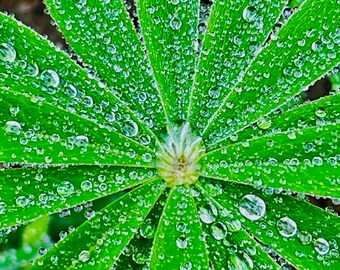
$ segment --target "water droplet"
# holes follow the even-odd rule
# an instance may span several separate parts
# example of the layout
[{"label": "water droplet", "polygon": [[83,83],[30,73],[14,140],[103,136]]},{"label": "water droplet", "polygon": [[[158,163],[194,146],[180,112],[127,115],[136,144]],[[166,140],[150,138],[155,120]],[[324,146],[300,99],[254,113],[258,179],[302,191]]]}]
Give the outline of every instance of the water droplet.
[{"label": "water droplet", "polygon": [[243,11],[243,15],[242,13],[243,19],[247,22],[254,22],[258,17],[257,11],[255,7],[251,6],[246,7]]},{"label": "water droplet", "polygon": [[51,70],[46,70],[44,71],[43,71],[40,77],[42,81],[44,86],[49,87],[54,87],[54,88],[58,86],[60,82],[59,76],[55,71]]},{"label": "water droplet", "polygon": [[34,63],[30,65],[27,65],[26,69],[28,74],[31,76],[34,76],[38,75],[39,71],[39,68],[37,64],[35,63]]},{"label": "water droplet", "polygon": [[155,231],[155,227],[151,219],[146,219],[142,224],[140,227],[140,232],[141,236],[147,239],[152,239],[154,236]]},{"label": "water droplet", "polygon": [[215,206],[211,204],[208,204],[203,207],[200,207],[199,212],[199,216],[202,222],[206,223],[207,224],[213,223],[215,221],[218,214],[218,212]]},{"label": "water droplet", "polygon": [[267,129],[271,126],[272,122],[270,119],[260,118],[257,123],[258,127],[261,129]]},{"label": "water droplet", "polygon": [[89,142],[89,140],[87,136],[83,135],[80,135],[76,137],[74,142],[76,146],[84,148],[87,147],[87,146]]},{"label": "water droplet", "polygon": [[179,15],[174,15],[170,21],[170,26],[173,30],[177,30],[176,31],[180,29],[182,25],[182,21],[181,20],[178,16]]},{"label": "water droplet", "polygon": [[8,133],[17,135],[20,134],[22,128],[21,127],[20,123],[19,123],[15,121],[7,121],[5,127],[5,131]]},{"label": "water droplet", "polygon": [[[234,253],[235,254],[231,254],[227,263],[228,269],[231,270],[246,270],[253,269],[253,263],[251,259],[250,259],[248,255],[246,260],[246,258],[242,258],[242,259],[237,255]],[[249,261],[247,260],[248,258],[249,260]]]},{"label": "water droplet", "polygon": [[177,237],[176,243],[177,247],[181,249],[185,249],[186,248],[188,244],[188,240],[186,238],[182,237],[178,238]]},{"label": "water droplet", "polygon": [[80,252],[79,256],[78,256],[80,261],[85,262],[89,260],[90,256],[90,255],[89,251],[85,250],[84,250]]},{"label": "water droplet", "polygon": [[57,193],[61,196],[62,196],[66,197],[71,195],[74,191],[74,187],[72,183],[68,181],[64,181],[58,185],[57,189]]},{"label": "water droplet", "polygon": [[305,245],[309,244],[312,240],[312,236],[309,232],[305,231],[300,231],[302,232],[299,232],[298,231],[297,236],[301,242],[301,243]]},{"label": "water droplet", "polygon": [[314,244],[314,248],[319,254],[323,255],[327,253],[328,253],[329,249],[329,245],[328,241],[323,238],[319,238],[315,240]]},{"label": "water droplet", "polygon": [[87,191],[91,189],[92,189],[92,185],[91,181],[87,180],[83,181],[81,184],[81,188],[83,191]]},{"label": "water droplet", "polygon": [[324,118],[326,115],[326,113],[323,109],[319,108],[315,113],[317,117],[322,118]]},{"label": "water droplet", "polygon": [[2,61],[11,63],[15,61],[16,57],[16,52],[14,48],[9,44],[5,43],[4,43],[0,45],[0,60]]},{"label": "water droplet", "polygon": [[229,231],[234,232],[239,231],[241,229],[242,225],[240,221],[238,220],[234,220],[232,221],[227,223],[227,227]]},{"label": "water droplet", "polygon": [[288,217],[283,217],[277,221],[276,226],[280,234],[285,237],[290,237],[294,236],[297,232],[297,224],[293,220]]},{"label": "water droplet", "polygon": [[21,207],[25,207],[27,206],[29,201],[28,200],[25,196],[19,196],[18,198],[17,196],[16,202],[17,206]]},{"label": "water droplet", "polygon": [[216,222],[211,225],[211,233],[213,237],[217,240],[222,240],[227,234],[227,228],[225,224],[221,222]]},{"label": "water droplet", "polygon": [[242,215],[248,219],[253,221],[262,218],[265,214],[266,210],[266,206],[263,200],[257,196],[256,196],[252,194],[248,194],[243,197],[239,205],[239,210]]},{"label": "water droplet", "polygon": [[122,132],[125,136],[132,137],[137,135],[139,129],[137,123],[132,120],[128,120],[124,122],[122,128]]},{"label": "water droplet", "polygon": [[0,200],[0,215],[5,214],[7,206],[8,205],[4,202],[1,202]]}]

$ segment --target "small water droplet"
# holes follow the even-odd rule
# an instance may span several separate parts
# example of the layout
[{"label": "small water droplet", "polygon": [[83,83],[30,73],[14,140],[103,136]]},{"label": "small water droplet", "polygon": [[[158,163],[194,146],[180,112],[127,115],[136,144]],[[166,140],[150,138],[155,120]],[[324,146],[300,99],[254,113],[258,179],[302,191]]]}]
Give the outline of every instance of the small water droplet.
[{"label": "small water droplet", "polygon": [[243,15],[242,13],[243,19],[247,22],[254,22],[258,17],[257,11],[255,7],[251,6],[247,6],[243,11]]},{"label": "small water droplet", "polygon": [[89,251],[85,250],[84,250],[80,252],[79,256],[78,256],[80,261],[85,262],[87,262],[89,260],[90,256],[90,255]]},{"label": "small water droplet", "polygon": [[181,249],[185,249],[186,248],[188,244],[188,240],[186,238],[182,237],[176,239],[176,243],[177,247]]},{"label": "small water droplet", "polygon": [[179,15],[175,15],[171,18],[170,22],[170,26],[173,30],[177,30],[176,31],[180,29],[182,25],[182,21],[181,20],[178,16]]},{"label": "small water droplet", "polygon": [[277,221],[276,226],[280,234],[285,237],[290,237],[294,236],[297,232],[297,224],[293,220],[288,217],[283,217]]},{"label": "small water droplet", "polygon": [[254,221],[254,220],[258,220],[264,216],[266,212],[266,206],[263,200],[257,196],[252,194],[248,194],[243,197],[239,204],[239,210],[242,215],[248,219]]},{"label": "small water droplet", "polygon": [[44,86],[49,87],[58,87],[58,86],[60,82],[59,76],[55,71],[51,70],[46,70],[42,72],[40,77]]},{"label": "small water droplet", "polygon": [[84,180],[81,184],[81,186],[80,186],[83,191],[87,191],[91,189],[92,189],[92,185],[91,181],[87,180]]},{"label": "small water droplet", "polygon": [[10,44],[4,43],[0,45],[0,60],[2,61],[11,63],[15,61],[16,57],[16,52],[14,48]]},{"label": "small water droplet", "polygon": [[57,189],[57,193],[61,196],[62,196],[66,197],[71,195],[74,191],[74,187],[72,183],[68,181],[64,181],[58,185]]},{"label": "small water droplet", "polygon": [[19,123],[16,121],[7,121],[5,127],[5,131],[8,133],[17,135],[20,134],[22,128],[21,127],[20,123]]},{"label": "small water droplet", "polygon": [[87,147],[88,143],[89,145],[89,140],[87,136],[83,135],[79,135],[78,137],[77,135],[74,142],[76,146],[84,148]]},{"label": "small water droplet", "polygon": [[17,196],[16,202],[17,206],[21,207],[25,207],[27,206],[29,201],[28,200],[25,196],[19,196],[18,198]]},{"label": "small water droplet", "polygon": [[314,248],[319,254],[323,255],[327,253],[328,253],[329,249],[329,245],[328,241],[323,238],[319,238],[315,240],[314,244]]},{"label": "small water droplet", "polygon": [[1,202],[0,200],[0,215],[5,214],[7,206],[8,205],[4,202]]}]

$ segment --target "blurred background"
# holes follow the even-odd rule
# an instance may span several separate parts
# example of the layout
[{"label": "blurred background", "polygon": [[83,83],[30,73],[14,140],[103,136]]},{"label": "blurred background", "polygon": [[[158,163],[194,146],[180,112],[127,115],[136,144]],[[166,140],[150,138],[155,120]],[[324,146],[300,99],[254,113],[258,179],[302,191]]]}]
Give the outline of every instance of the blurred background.
[{"label": "blurred background", "polygon": [[[43,217],[32,223],[25,226],[15,227],[9,229],[5,231],[0,231],[0,269],[25,269],[30,263],[34,259],[45,254],[50,247],[56,242],[65,237],[88,218],[92,216],[95,211],[102,208],[110,202],[120,197],[123,193],[119,193],[96,201],[87,203],[61,212],[48,217]],[[59,47],[67,51],[71,51],[60,33],[52,22],[50,17],[46,13],[46,9],[41,0],[0,0],[0,11],[12,14],[19,20],[29,26],[42,35],[46,36]],[[333,89],[339,89],[339,71],[334,74],[326,77],[316,82],[308,91],[304,93],[300,100],[314,100],[328,94]],[[308,197],[311,202],[329,211],[340,213],[340,209],[339,205],[334,205],[331,200],[325,199],[317,199],[313,197]],[[131,0],[129,12],[132,14],[135,9]],[[202,3],[208,6],[212,3],[207,0],[203,0]],[[135,17],[134,22],[137,24]],[[299,1],[295,0],[294,3]]]}]

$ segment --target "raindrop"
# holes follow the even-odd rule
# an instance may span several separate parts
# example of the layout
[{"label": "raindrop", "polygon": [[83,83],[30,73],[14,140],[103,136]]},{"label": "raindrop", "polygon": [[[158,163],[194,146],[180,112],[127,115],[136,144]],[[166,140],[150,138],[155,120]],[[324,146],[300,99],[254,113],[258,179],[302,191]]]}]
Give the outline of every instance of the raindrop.
[{"label": "raindrop", "polygon": [[7,205],[5,202],[1,202],[0,200],[0,215],[5,214]]},{"label": "raindrop", "polygon": [[5,43],[4,43],[0,45],[0,60],[2,61],[11,63],[15,61],[16,57],[16,52],[14,48],[9,44]]},{"label": "raindrop", "polygon": [[40,77],[42,81],[44,86],[49,87],[54,87],[54,88],[58,86],[60,82],[59,76],[58,75],[55,71],[51,70],[47,70],[43,71]]},{"label": "raindrop", "polygon": [[182,25],[182,22],[178,16],[179,15],[174,15],[171,20],[170,22],[170,26],[173,30],[177,30],[176,31],[180,29]]},{"label": "raindrop", "polygon": [[248,219],[253,221],[262,218],[265,214],[266,210],[266,206],[263,200],[257,196],[256,196],[252,194],[248,194],[243,197],[239,205],[239,210],[242,215]]},{"label": "raindrop", "polygon": [[89,260],[90,256],[90,255],[89,251],[84,250],[80,252],[79,256],[78,256],[80,261],[85,262]]},{"label": "raindrop", "polygon": [[258,17],[257,11],[255,7],[251,6],[246,7],[243,11],[243,15],[242,13],[243,19],[247,22],[254,22]]},{"label": "raindrop", "polygon": [[19,196],[18,198],[17,196],[16,203],[18,207],[25,207],[27,206],[29,201],[28,200],[25,196]]},{"label": "raindrop", "polygon": [[178,238],[177,237],[176,243],[177,247],[181,249],[185,249],[186,248],[188,244],[188,240],[186,238],[182,237]]},{"label": "raindrop", "polygon": [[221,240],[226,237],[227,232],[227,228],[225,224],[221,222],[217,222],[211,225],[211,233],[213,237],[217,240]]},{"label": "raindrop", "polygon": [[278,230],[281,235],[288,238],[294,236],[297,232],[297,225],[293,220],[288,217],[284,217],[280,219],[279,219],[276,225],[276,226]]},{"label": "raindrop", "polygon": [[72,183],[68,181],[64,181],[58,185],[57,189],[57,193],[61,196],[62,196],[66,197],[71,195],[74,191],[74,187]]},{"label": "raindrop", "polygon": [[218,214],[218,212],[215,206],[211,205],[210,203],[199,209],[199,216],[202,222],[206,223],[207,224],[213,223],[215,221]]},{"label": "raindrop", "polygon": [[21,124],[16,121],[7,121],[5,126],[5,130],[8,134],[9,133],[17,135],[20,134],[21,130]]},{"label": "raindrop", "polygon": [[328,241],[327,241],[323,238],[319,238],[315,240],[314,244],[314,248],[319,254],[323,255],[327,253],[328,253],[329,249],[329,245]]},{"label": "raindrop", "polygon": [[89,142],[89,141],[88,137],[83,135],[80,135],[76,137],[74,142],[76,146],[84,148],[87,147],[87,146]]},{"label": "raindrop", "polygon": [[138,131],[138,127],[137,123],[132,120],[128,120],[124,122],[122,128],[122,132],[125,136],[132,137],[137,135]]}]

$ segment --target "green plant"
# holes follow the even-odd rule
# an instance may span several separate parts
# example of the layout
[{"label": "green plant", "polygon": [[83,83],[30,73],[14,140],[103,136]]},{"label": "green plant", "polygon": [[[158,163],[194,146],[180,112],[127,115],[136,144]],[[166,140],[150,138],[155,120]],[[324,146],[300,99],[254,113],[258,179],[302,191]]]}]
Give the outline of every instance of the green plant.
[{"label": "green plant", "polygon": [[34,262],[33,269],[110,269],[217,269],[277,269],[291,265],[301,269],[340,269],[339,244],[340,237],[339,216],[311,205],[304,194],[331,198],[338,204],[340,196],[338,140],[339,94],[334,91],[329,96],[297,106],[296,97],[315,81],[329,72],[338,73],[340,32],[339,23],[339,0],[321,0],[293,1],[299,6],[288,20],[279,16],[287,4],[284,0],[262,1],[215,0],[206,32],[204,22],[209,11],[204,5],[201,9],[199,0],[137,0],[140,29],[137,33],[122,0],[79,1],[45,0],[51,14],[79,59],[78,63],[71,59],[77,57],[74,53],[67,54],[11,17],[0,13],[0,127],[0,159],[4,164],[0,179],[0,228],[5,229],[32,221],[40,217],[124,190],[125,194],[98,212],[88,214],[89,219]]}]

